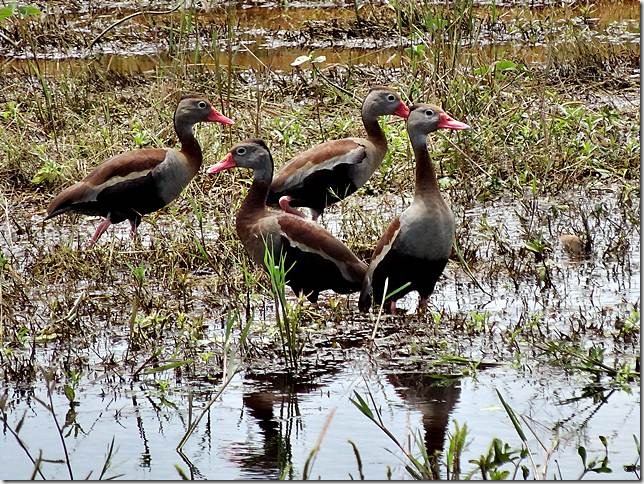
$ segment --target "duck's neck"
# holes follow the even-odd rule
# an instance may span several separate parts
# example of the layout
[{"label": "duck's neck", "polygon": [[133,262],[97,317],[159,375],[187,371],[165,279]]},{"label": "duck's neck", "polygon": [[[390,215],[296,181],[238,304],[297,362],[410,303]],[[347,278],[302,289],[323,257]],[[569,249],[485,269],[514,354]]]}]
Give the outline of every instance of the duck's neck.
[{"label": "duck's neck", "polygon": [[197,140],[194,135],[194,125],[180,122],[175,117],[174,122],[174,127],[181,145],[181,151],[186,157],[191,167],[195,173],[200,169],[203,159],[201,148]]},{"label": "duck's neck", "polygon": [[271,160],[262,168],[255,170],[254,175],[253,182],[243,202],[239,212],[240,215],[266,209],[266,201],[269,191],[273,175],[273,164]]},{"label": "duck's neck", "polygon": [[386,151],[387,147],[387,141],[383,130],[378,121],[378,116],[372,114],[363,108],[362,113],[362,119],[365,130],[367,134],[367,139],[373,143]]},{"label": "duck's neck", "polygon": [[434,167],[429,157],[427,145],[427,139],[425,133],[414,133],[410,137],[414,154],[416,166],[415,189],[415,199],[423,199],[440,196],[436,174]]}]

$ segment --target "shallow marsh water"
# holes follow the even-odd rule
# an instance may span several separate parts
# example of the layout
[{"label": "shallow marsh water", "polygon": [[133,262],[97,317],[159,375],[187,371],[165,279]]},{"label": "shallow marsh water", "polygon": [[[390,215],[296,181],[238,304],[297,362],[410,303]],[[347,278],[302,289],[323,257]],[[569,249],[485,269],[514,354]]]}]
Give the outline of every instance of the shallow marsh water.
[{"label": "shallow marsh water", "polygon": [[[546,446],[555,434],[561,443],[555,457],[564,478],[577,478],[582,471],[576,447],[584,444],[590,456],[601,456],[604,450],[597,436],[607,436],[614,478],[634,479],[633,474],[625,472],[621,465],[634,463],[637,455],[632,437],[639,426],[639,388],[626,392],[612,389],[584,399],[576,379],[551,371],[528,374],[507,368],[482,371],[476,378],[462,378],[440,383],[416,374],[390,374],[375,370],[368,361],[358,361],[331,374],[319,376],[306,383],[288,385],[284,377],[263,375],[261,380],[240,376],[234,380],[183,450],[186,460],[174,450],[186,428],[188,401],[185,388],[176,388],[161,395],[159,390],[142,382],[127,388],[105,380],[98,385],[84,384],[78,391],[76,414],[63,419],[70,406],[63,395],[55,395],[54,404],[64,428],[75,475],[85,477],[90,471],[99,472],[113,435],[116,452],[108,475],[121,474],[130,479],[177,479],[176,463],[191,477],[211,479],[277,478],[286,462],[292,462],[292,477],[301,478],[304,464],[318,437],[324,436],[311,476],[327,479],[345,479],[358,476],[355,457],[348,441],[352,440],[360,451],[365,479],[385,479],[390,465],[393,478],[407,478],[395,448],[385,434],[366,420],[348,400],[354,390],[364,394],[368,386],[382,412],[384,423],[402,441],[419,430],[429,449],[442,448],[446,430],[453,430],[453,421],[468,425],[470,443],[462,458],[464,463],[483,454],[494,437],[517,444],[518,438],[494,391],[498,388],[517,413],[527,417]],[[43,449],[43,456],[52,459],[64,458],[52,417],[37,403],[22,395],[12,414],[21,416],[23,408],[27,413],[21,435],[32,450]],[[24,479],[32,473],[33,467],[11,436],[3,437],[0,461],[5,479]],[[48,478],[64,479],[68,476],[65,464],[47,464],[43,467]],[[193,389],[195,407],[204,403],[209,395],[204,389]],[[543,453],[533,436],[528,436],[537,462],[543,463]],[[42,398],[47,392],[42,387],[34,393]],[[550,477],[559,474],[551,461]]]},{"label": "shallow marsh water", "polygon": [[[388,465],[394,478],[407,478],[400,453],[385,435],[350,403],[354,391],[366,396],[369,391],[382,411],[384,424],[403,442],[419,431],[429,450],[444,450],[455,422],[468,425],[470,443],[463,455],[462,472],[480,476],[468,461],[485,453],[494,437],[519,448],[521,443],[496,394],[497,389],[548,448],[559,441],[548,466],[548,477],[576,478],[583,472],[576,449],[583,444],[590,457],[604,457],[599,435],[607,437],[612,478],[636,478],[622,467],[636,462],[633,434],[639,438],[640,388],[635,382],[618,385],[552,364],[526,339],[508,343],[507,333],[536,315],[547,339],[574,340],[583,348],[598,343],[606,348],[606,363],[614,358],[633,362],[636,342],[614,340],[616,322],[640,306],[639,228],[628,224],[619,211],[618,187],[581,194],[573,191],[554,199],[537,199],[535,222],[550,213],[553,249],[548,258],[554,287],[543,289],[526,279],[517,290],[493,263],[498,247],[479,242],[480,265],[472,268],[483,288],[476,287],[464,272],[451,263],[431,303],[432,312],[442,317],[434,328],[411,317],[384,320],[372,348],[368,340],[375,321],[364,319],[310,327],[303,376],[292,380],[280,373],[280,362],[270,360],[254,364],[235,377],[179,455],[174,449],[188,426],[190,404],[193,418],[219,387],[218,381],[184,378],[172,370],[131,379],[128,370],[105,362],[121,360],[127,346],[126,327],[107,327],[87,351],[55,344],[39,347],[37,357],[47,368],[55,360],[84,359],[85,372],[78,383],[73,411],[60,387],[53,392],[54,409],[64,431],[75,476],[99,472],[113,436],[116,450],[108,475],[121,474],[128,478],[177,479],[176,463],[193,478],[276,478],[281,474],[300,479],[306,460],[320,435],[323,439],[310,476],[342,479],[359,476],[349,440],[355,443],[361,456],[365,478],[386,479]],[[35,455],[42,448],[44,459],[61,459],[63,455],[53,418],[32,396],[47,401],[46,385],[41,381],[25,387],[10,384],[6,387],[8,422],[13,427],[26,414],[20,435]],[[485,204],[461,214],[462,222],[497,227],[518,248],[523,242],[521,218],[526,216],[526,204],[510,201]],[[555,235],[574,225],[574,215],[563,209],[581,198],[588,202],[578,209],[596,210],[600,218],[589,222],[595,235],[593,256],[580,260],[571,259],[557,244]],[[5,479],[27,478],[34,468],[7,430],[0,439],[0,465]],[[49,224],[30,235],[32,245],[41,237],[69,244],[91,231],[91,220],[70,231],[69,223]],[[490,363],[470,371],[458,366],[433,367],[428,363],[455,354],[470,360]],[[482,328],[451,334],[453,321],[469,319],[472,314],[486,314]],[[333,209],[322,220],[335,233],[342,235],[341,209]],[[47,463],[42,468],[49,478],[67,478],[66,465]],[[221,320],[205,319],[207,339],[221,339]],[[617,235],[625,237],[627,249],[618,258],[606,253]],[[116,227],[113,242],[126,249],[130,243],[126,227]],[[542,465],[545,453],[533,435],[527,435],[537,463]],[[396,213],[406,204],[406,198],[388,197],[390,209]],[[271,311],[256,310],[255,318],[273,326]],[[142,245],[147,247],[152,226],[141,226]],[[400,306],[415,309],[415,298],[407,297]],[[154,227],[154,231],[174,231],[171,224]],[[14,234],[14,250],[25,240]],[[360,200],[368,210],[377,200]],[[265,336],[254,330],[251,339]],[[30,255],[22,255],[27,268]]]}]

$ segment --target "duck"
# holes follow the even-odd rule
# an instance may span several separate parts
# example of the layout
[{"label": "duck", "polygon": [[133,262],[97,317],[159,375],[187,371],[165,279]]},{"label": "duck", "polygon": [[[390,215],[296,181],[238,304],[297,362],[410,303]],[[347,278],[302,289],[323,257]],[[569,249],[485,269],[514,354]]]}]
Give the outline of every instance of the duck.
[{"label": "duck", "polygon": [[367,264],[357,258],[349,248],[325,229],[311,220],[285,211],[272,209],[266,205],[274,170],[273,158],[266,143],[260,139],[247,139],[235,145],[222,160],[208,169],[207,173],[212,175],[235,167],[252,169],[254,173],[252,184],[236,215],[236,231],[251,260],[265,268],[268,252],[277,263],[284,256],[284,266],[287,270],[285,281],[298,296],[305,296],[312,303],[317,303],[320,291],[329,290],[342,294],[359,291],[367,269]]},{"label": "duck", "polygon": [[378,120],[380,116],[393,115],[406,119],[410,110],[393,89],[383,86],[375,86],[369,92],[363,102],[361,109],[362,122],[367,134],[366,138],[347,138],[327,141],[311,148],[297,155],[280,168],[271,184],[268,197],[268,204],[274,206],[278,205],[286,212],[304,216],[302,212],[295,207],[308,207],[311,211],[313,220],[317,220],[325,208],[344,199],[365,184],[382,162],[388,149],[387,140]]},{"label": "duck", "polygon": [[235,123],[215,109],[207,98],[197,93],[188,93],[181,96],[174,113],[173,124],[181,146],[180,150],[169,148],[147,148],[128,151],[115,156],[103,162],[82,180],[64,189],[48,204],[46,220],[70,212],[104,217],[87,244],[88,248],[93,246],[110,225],[129,220],[131,227],[131,232],[133,239],[144,215],[157,211],[175,200],[198,172],[203,162],[202,150],[194,134],[194,125],[201,122],[214,122],[229,126]]},{"label": "duck", "polygon": [[[470,126],[453,118],[437,106],[419,103],[411,106],[407,124],[407,130],[413,150],[416,166],[414,199],[401,215],[394,218],[377,243],[359,296],[359,309],[367,313],[372,304],[380,305],[385,296],[385,310],[389,313],[396,314],[396,301],[412,291],[417,291],[420,297],[418,312],[426,311],[427,301],[446,265],[451,252],[455,234],[455,221],[453,213],[441,195],[435,170],[429,156],[427,145],[427,135],[439,129],[461,130],[470,129]],[[385,280],[388,281],[385,295]]]}]

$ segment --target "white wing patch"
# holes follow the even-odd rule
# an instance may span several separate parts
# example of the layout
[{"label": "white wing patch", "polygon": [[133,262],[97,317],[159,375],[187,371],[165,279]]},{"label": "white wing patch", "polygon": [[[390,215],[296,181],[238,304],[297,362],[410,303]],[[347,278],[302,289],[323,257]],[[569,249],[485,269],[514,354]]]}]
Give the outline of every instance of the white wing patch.
[{"label": "white wing patch", "polygon": [[402,223],[394,233],[389,243],[383,246],[383,248],[379,254],[371,261],[365,277],[365,282],[364,286],[371,286],[372,278],[374,272],[377,267],[380,263],[386,256],[393,246],[400,231],[402,226]]},{"label": "white wing patch", "polygon": [[362,145],[357,147],[345,153],[328,159],[321,163],[316,164],[308,163],[287,178],[283,184],[274,190],[284,190],[299,185],[307,178],[317,171],[330,170],[341,164],[354,165],[361,163],[365,159],[366,155],[365,149]]}]

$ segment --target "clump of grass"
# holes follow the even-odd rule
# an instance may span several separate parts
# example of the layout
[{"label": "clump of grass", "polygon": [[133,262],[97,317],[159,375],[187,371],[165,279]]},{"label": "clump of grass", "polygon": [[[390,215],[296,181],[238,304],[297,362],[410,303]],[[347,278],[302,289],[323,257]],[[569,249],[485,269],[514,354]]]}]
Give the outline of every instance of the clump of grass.
[{"label": "clump of grass", "polygon": [[288,371],[297,372],[302,351],[304,347],[300,334],[300,323],[301,301],[292,306],[288,301],[285,294],[286,288],[287,274],[290,269],[285,267],[285,255],[281,253],[278,261],[275,256],[265,240],[264,264],[268,272],[275,308],[275,316],[278,327],[282,351]]}]

